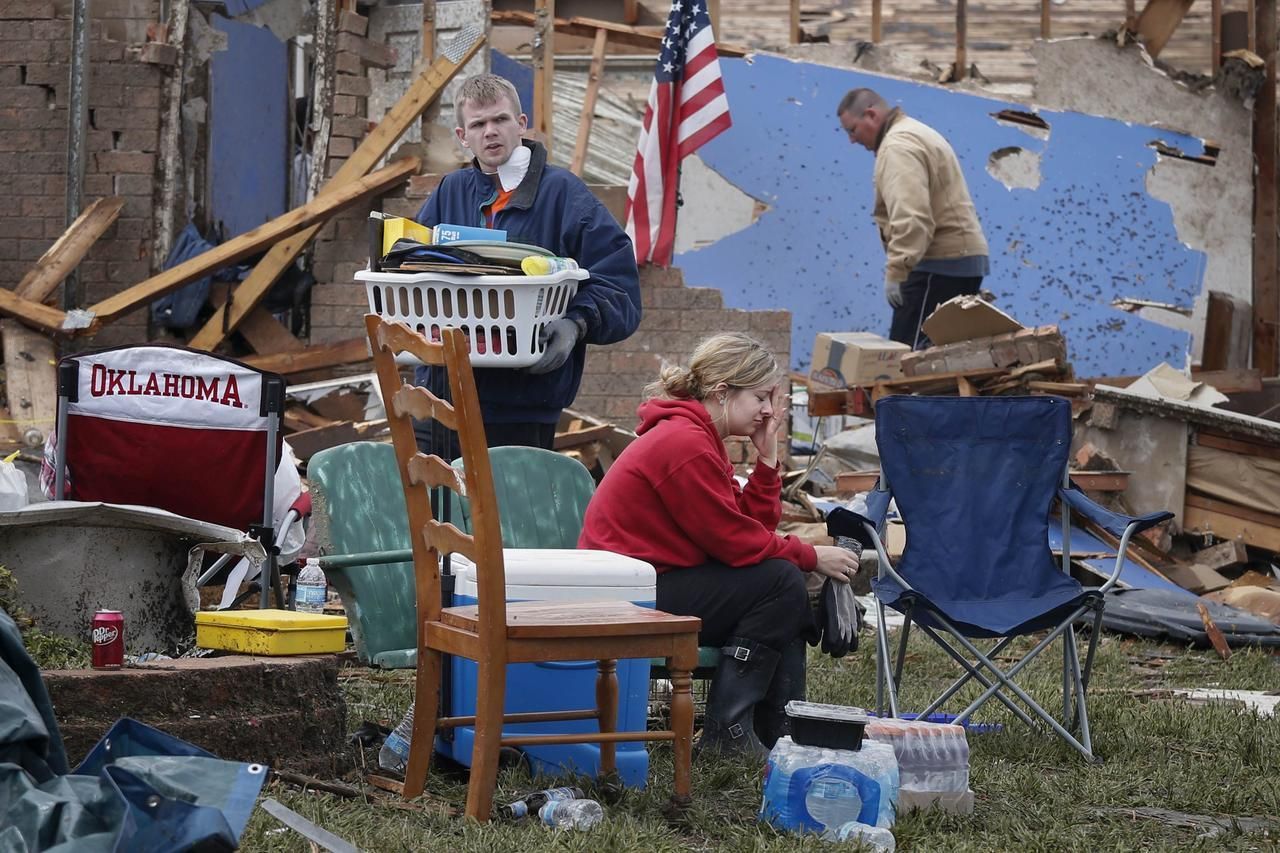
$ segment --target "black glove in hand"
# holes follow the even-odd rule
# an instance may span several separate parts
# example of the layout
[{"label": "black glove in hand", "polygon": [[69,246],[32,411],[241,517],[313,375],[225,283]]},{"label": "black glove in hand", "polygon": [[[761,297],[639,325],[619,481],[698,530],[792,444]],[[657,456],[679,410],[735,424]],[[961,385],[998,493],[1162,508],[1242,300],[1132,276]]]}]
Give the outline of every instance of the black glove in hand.
[{"label": "black glove in hand", "polygon": [[818,627],[822,634],[821,650],[835,658],[840,658],[849,653],[857,650],[859,633],[863,623],[863,609],[854,596],[851,584],[838,582],[828,578],[824,583],[818,602]]},{"label": "black glove in hand", "polygon": [[528,368],[528,372],[535,374],[545,374],[560,368],[567,360],[572,352],[581,333],[581,328],[575,320],[565,317],[553,321],[544,326],[540,333],[540,340],[544,347],[543,354],[537,362]]}]

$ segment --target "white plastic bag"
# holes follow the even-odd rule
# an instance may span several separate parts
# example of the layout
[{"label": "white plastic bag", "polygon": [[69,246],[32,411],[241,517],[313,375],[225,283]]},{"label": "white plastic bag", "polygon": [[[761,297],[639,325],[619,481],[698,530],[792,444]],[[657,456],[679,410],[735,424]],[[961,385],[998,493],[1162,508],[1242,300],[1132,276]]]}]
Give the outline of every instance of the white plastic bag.
[{"label": "white plastic bag", "polygon": [[18,469],[13,461],[18,456],[17,451],[0,461],[0,511],[15,511],[25,507],[29,504],[26,478],[23,472]]}]

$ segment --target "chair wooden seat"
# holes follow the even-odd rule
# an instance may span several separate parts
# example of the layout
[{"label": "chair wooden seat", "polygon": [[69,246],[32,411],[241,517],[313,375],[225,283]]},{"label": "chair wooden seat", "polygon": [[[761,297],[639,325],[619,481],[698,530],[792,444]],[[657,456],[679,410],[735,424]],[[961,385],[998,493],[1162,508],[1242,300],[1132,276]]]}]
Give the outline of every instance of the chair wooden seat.
[{"label": "chair wooden seat", "polygon": [[[654,634],[672,634],[698,630],[701,621],[696,617],[677,616],[624,601],[590,601],[568,603],[546,602],[509,603],[506,608],[507,635],[510,639],[556,637],[599,637],[614,636],[633,637]],[[479,619],[479,605],[468,605],[441,609],[441,623],[470,631],[477,630]]]},{"label": "chair wooden seat", "polygon": [[[444,328],[437,344],[406,327],[368,314],[366,324],[406,500],[414,565],[414,589],[418,640],[414,724],[403,792],[410,799],[423,793],[437,729],[475,725],[466,816],[483,822],[490,817],[500,747],[599,743],[599,766],[602,774],[616,771],[616,744],[638,741],[671,742],[673,753],[673,800],[680,808],[690,803],[693,718],[691,674],[698,661],[699,618],[675,616],[627,602],[508,602],[502,538],[494,481],[466,339],[461,329]],[[513,663],[597,660],[595,708],[505,713],[507,666]],[[663,658],[672,684],[670,730],[616,732],[618,713],[617,659]],[[439,696],[442,660],[445,653],[477,662],[475,715],[440,717]],[[477,568],[477,605],[442,608],[439,567],[442,554],[461,553]],[[458,471],[446,460],[417,450],[413,419],[428,419],[457,433],[464,466]],[[448,373],[450,401],[403,382],[395,359],[402,352]],[[471,534],[433,516],[429,488],[443,488],[467,497]],[[598,732],[504,734],[504,723],[549,723],[595,719]]]}]

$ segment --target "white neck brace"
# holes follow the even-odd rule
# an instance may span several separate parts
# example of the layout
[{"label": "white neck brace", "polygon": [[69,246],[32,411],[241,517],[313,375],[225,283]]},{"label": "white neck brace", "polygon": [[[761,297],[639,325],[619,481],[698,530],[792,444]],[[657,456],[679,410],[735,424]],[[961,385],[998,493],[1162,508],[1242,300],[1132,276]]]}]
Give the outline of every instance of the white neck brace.
[{"label": "white neck brace", "polygon": [[527,173],[531,158],[531,153],[530,149],[521,144],[512,153],[507,162],[497,167],[497,173],[503,191],[510,191],[517,187],[524,178]]}]

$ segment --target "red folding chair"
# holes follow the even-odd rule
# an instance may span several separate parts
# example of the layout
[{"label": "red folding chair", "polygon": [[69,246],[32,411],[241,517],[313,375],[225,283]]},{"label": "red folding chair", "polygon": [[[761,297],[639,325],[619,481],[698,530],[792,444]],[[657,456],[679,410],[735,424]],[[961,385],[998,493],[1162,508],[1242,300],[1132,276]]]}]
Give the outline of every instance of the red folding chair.
[{"label": "red folding chair", "polygon": [[262,571],[261,607],[268,608],[270,588],[275,586],[277,606],[285,607],[276,558],[273,519],[274,478],[281,451],[281,424],[285,387],[284,378],[214,354],[175,346],[144,345],[113,348],[68,356],[60,360],[54,497],[61,499],[147,506],[247,532],[262,544],[269,558]]}]

